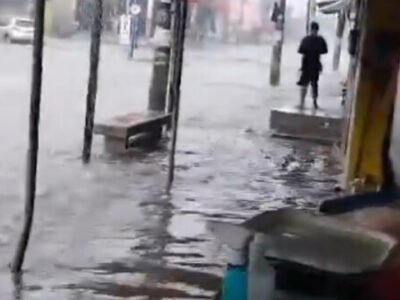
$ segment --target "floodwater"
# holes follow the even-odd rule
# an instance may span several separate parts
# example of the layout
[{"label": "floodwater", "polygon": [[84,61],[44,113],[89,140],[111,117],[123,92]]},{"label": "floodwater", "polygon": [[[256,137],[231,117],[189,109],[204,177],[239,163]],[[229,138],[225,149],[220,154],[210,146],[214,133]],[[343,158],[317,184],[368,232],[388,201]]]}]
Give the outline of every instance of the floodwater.
[{"label": "floodwater", "polygon": [[[269,108],[295,102],[297,96],[295,83],[298,63],[294,48],[288,46],[285,51],[283,84],[273,90],[267,85],[270,46],[236,46],[212,47],[207,50],[187,49],[183,83],[181,123],[177,156],[177,175],[172,195],[166,198],[163,193],[166,182],[167,146],[148,153],[138,151],[127,157],[115,157],[104,152],[101,138],[96,136],[91,164],[86,166],[81,164],[80,153],[82,144],[89,47],[88,42],[81,40],[50,40],[46,40],[37,205],[34,226],[22,280],[13,283],[7,266],[12,257],[23,216],[24,176],[29,99],[30,61],[30,46],[0,44],[0,129],[2,162],[0,168],[0,299],[59,299],[206,299],[211,297],[219,287],[224,261],[222,248],[205,229],[205,220],[216,219],[238,222],[263,210],[289,206],[313,208],[323,199],[332,196],[340,169],[339,164],[331,159],[329,147],[302,142],[273,139],[268,136]],[[139,49],[136,60],[130,62],[119,46],[103,44],[97,109],[98,119],[145,109],[151,68],[151,49]],[[322,93],[324,98],[335,99],[337,87],[328,79]]]}]

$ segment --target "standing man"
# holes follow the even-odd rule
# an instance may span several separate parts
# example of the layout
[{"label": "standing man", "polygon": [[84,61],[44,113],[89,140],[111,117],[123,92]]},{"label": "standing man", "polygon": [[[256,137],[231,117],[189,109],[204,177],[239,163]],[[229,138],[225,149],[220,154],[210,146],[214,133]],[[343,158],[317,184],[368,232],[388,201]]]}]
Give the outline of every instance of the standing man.
[{"label": "standing man", "polygon": [[310,28],[310,34],[303,39],[297,52],[302,55],[301,74],[298,84],[301,88],[300,103],[300,109],[303,109],[305,104],[305,99],[307,94],[308,86],[311,85],[312,89],[312,95],[314,108],[318,110],[318,85],[320,73],[322,72],[322,65],[320,60],[320,56],[328,53],[328,47],[326,42],[324,38],[318,34],[319,30],[319,24],[315,22],[312,22]]}]

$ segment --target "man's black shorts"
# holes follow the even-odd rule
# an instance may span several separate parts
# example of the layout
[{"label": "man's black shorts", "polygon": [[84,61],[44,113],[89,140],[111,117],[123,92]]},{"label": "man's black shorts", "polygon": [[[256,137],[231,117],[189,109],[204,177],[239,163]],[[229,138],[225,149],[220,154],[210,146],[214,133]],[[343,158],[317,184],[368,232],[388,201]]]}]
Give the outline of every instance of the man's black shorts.
[{"label": "man's black shorts", "polygon": [[319,79],[319,72],[313,72],[305,71],[301,71],[301,75],[299,81],[296,83],[300,86],[307,86],[311,84],[311,85],[315,85],[318,83]]}]

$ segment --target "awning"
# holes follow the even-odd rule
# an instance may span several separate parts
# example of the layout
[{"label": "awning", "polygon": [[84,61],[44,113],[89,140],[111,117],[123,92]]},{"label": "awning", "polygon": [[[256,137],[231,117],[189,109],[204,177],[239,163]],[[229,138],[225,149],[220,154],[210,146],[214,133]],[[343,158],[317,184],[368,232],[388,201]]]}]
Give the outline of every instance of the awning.
[{"label": "awning", "polygon": [[317,5],[320,11],[325,14],[334,14],[339,12],[348,8],[351,3],[351,0],[323,0],[317,2]]}]

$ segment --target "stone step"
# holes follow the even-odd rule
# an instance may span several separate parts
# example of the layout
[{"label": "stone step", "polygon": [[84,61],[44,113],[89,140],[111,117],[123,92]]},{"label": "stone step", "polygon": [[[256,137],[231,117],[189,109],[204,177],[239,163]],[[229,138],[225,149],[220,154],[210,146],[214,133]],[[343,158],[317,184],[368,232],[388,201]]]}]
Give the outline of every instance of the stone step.
[{"label": "stone step", "polygon": [[322,142],[335,143],[340,141],[341,137],[343,118],[340,110],[316,109],[300,109],[293,107],[284,107],[284,108],[271,109],[270,122],[270,129],[273,136],[279,137],[309,140]]}]

